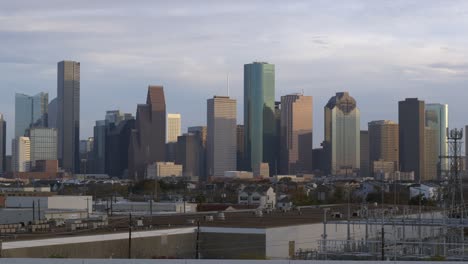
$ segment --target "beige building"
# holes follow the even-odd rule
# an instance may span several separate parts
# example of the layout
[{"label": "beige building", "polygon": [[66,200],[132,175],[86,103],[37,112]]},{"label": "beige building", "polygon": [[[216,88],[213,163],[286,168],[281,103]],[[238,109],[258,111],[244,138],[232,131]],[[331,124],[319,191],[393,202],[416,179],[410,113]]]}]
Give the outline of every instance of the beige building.
[{"label": "beige building", "polygon": [[437,176],[438,156],[437,141],[438,143],[438,131],[434,128],[426,127],[424,135],[424,147],[425,165],[424,163],[425,170],[425,174],[421,176],[421,181],[437,180]]},{"label": "beige building", "polygon": [[147,167],[146,179],[157,179],[163,177],[169,177],[173,176],[178,177],[183,175],[183,165],[176,164],[172,162],[156,162],[152,164],[149,164]]},{"label": "beige building", "polygon": [[237,111],[236,106],[236,100],[230,98],[225,96],[215,96],[207,101],[207,171],[208,175],[215,177],[223,177],[225,171],[232,171],[236,170],[237,162],[237,139],[236,130],[237,126],[236,121],[236,115]]},{"label": "beige building", "polygon": [[16,172],[26,172],[30,171],[31,163],[30,145],[30,141],[29,137],[20,137],[12,140],[12,156],[13,170]]},{"label": "beige building", "polygon": [[[368,123],[369,139],[369,156],[370,164],[372,165],[374,161],[394,162],[394,171],[399,170],[399,125],[392,121],[386,120],[380,120],[378,121],[373,121]],[[374,167],[370,170],[375,172]]]},{"label": "beige building", "polygon": [[167,143],[172,143],[177,142],[177,138],[181,135],[181,115],[179,114],[173,114],[169,113],[168,115],[167,113]]},{"label": "beige building", "polygon": [[290,174],[307,173],[312,171],[312,141],[313,119],[313,100],[312,96],[306,96],[299,94],[292,94],[281,97],[281,109],[280,142],[280,162],[279,171],[284,174]]}]

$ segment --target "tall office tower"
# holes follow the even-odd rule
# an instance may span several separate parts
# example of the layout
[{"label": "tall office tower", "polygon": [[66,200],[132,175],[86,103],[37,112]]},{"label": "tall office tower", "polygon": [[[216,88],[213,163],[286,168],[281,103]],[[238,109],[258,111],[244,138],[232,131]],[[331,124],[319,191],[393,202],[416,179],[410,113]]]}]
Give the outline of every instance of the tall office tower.
[{"label": "tall office tower", "polygon": [[59,164],[64,170],[75,173],[79,172],[80,166],[79,148],[80,132],[80,63],[73,61],[62,61],[58,63],[57,92],[57,121],[58,143],[58,152]]},{"label": "tall office tower", "polygon": [[146,104],[142,104],[138,105],[136,119],[135,128],[132,132],[130,141],[129,154],[129,177],[138,180],[144,179],[146,169],[147,165],[151,164],[155,162],[165,161],[166,155],[165,151],[166,129],[166,107],[163,86],[149,86],[148,89]]},{"label": "tall office tower", "polygon": [[106,120],[100,120],[96,122],[93,130],[94,132],[93,136],[94,140],[93,144],[94,144],[93,150],[94,166],[93,165],[94,170],[93,173],[104,174],[106,170],[106,139],[107,131]]},{"label": "tall office tower", "polygon": [[425,173],[421,178],[422,181],[430,181],[437,180],[438,161],[437,142],[439,138],[439,134],[436,128],[429,127],[425,127],[424,138],[424,153],[425,161],[424,165]]},{"label": "tall office tower", "polygon": [[369,131],[365,130],[361,130],[360,133],[360,176],[363,177],[369,177],[370,175],[370,159],[369,138]]},{"label": "tall office tower", "polygon": [[198,154],[199,158],[199,181],[202,182],[206,182],[207,178],[206,168],[207,168],[206,154],[207,136],[207,127],[205,126],[195,126],[193,127],[189,127],[188,129],[188,133],[196,135],[195,136],[199,146]]},{"label": "tall office tower", "polygon": [[246,169],[251,170],[264,162],[269,162],[270,172],[274,172],[275,164],[278,155],[277,136],[275,114],[275,65],[264,62],[255,62],[253,63],[244,65],[244,107],[245,153]]},{"label": "tall office tower", "polygon": [[292,94],[281,97],[280,138],[280,164],[279,168],[280,173],[293,175],[303,173],[308,173],[312,172],[312,155],[313,108],[313,100],[312,96],[306,96],[299,94]]},{"label": "tall office tower", "polygon": [[244,125],[237,125],[236,133],[237,157],[236,155],[237,163],[237,170],[241,171],[245,170],[244,161]]},{"label": "tall office tower", "polygon": [[466,125],[465,128],[465,135],[464,139],[465,143],[465,155],[464,166],[462,166],[466,169],[464,170],[468,170],[468,125]]},{"label": "tall office tower", "polygon": [[230,98],[225,96],[214,96],[213,98],[207,100],[207,125],[208,129],[207,140],[207,168],[209,176],[218,177],[223,177],[225,171],[231,171],[236,170],[237,161],[236,160],[237,151],[236,140],[236,100]]},{"label": "tall office tower", "polygon": [[328,165],[327,173],[334,175],[346,175],[360,169],[360,113],[354,98],[350,96],[348,92],[339,92],[330,99],[324,108],[325,116],[325,139],[323,146],[326,152]]},{"label": "tall office tower", "polygon": [[176,163],[183,165],[183,176],[188,176],[192,177],[196,176],[200,177],[201,170],[200,165],[200,156],[199,154],[201,146],[201,142],[198,140],[197,135],[191,133],[187,133],[179,136],[177,140]]},{"label": "tall office tower", "polygon": [[424,147],[425,115],[425,108],[424,101],[421,101],[416,98],[406,98],[405,101],[399,101],[399,154],[401,171],[406,172],[414,172],[416,182],[423,178],[425,174],[424,167],[425,162],[424,157]]},{"label": "tall office tower", "polygon": [[121,113],[120,110],[109,110],[107,111],[106,112],[105,119],[106,125],[108,125],[113,124],[117,126],[119,123],[128,118],[134,118],[130,115]]},{"label": "tall office tower", "polygon": [[178,138],[181,134],[181,115],[179,114],[174,114],[168,113],[167,116],[167,143],[176,142]]},{"label": "tall office tower", "polygon": [[6,129],[7,125],[5,119],[3,118],[3,114],[0,113],[0,174],[6,172],[6,143],[7,131]]},{"label": "tall office tower", "polygon": [[48,106],[48,110],[47,114],[48,118],[48,126],[46,127],[53,128],[57,128],[57,109],[58,107],[57,102],[57,98],[55,98],[51,100]]},{"label": "tall office tower", "polygon": [[368,123],[369,139],[369,158],[371,166],[372,173],[374,170],[372,165],[374,161],[378,161],[393,162],[394,166],[393,170],[398,172],[399,168],[399,125],[392,121],[388,120],[380,120],[376,121],[372,121]]},{"label": "tall office tower", "polygon": [[16,93],[15,96],[15,137],[20,137],[24,136],[28,134],[28,130],[32,127],[47,127],[47,120],[48,98],[48,94],[42,92],[38,94],[33,96]]},{"label": "tall office tower", "polygon": [[94,146],[94,138],[92,137],[87,138],[89,139],[84,140],[80,140],[80,145],[79,149],[80,153],[80,173],[85,174],[90,173],[94,173],[95,169],[94,168],[94,150],[93,152]]},{"label": "tall office tower", "polygon": [[14,172],[26,172],[30,171],[30,157],[31,159],[30,152],[30,141],[28,137],[19,137],[12,140],[12,158],[13,168]]},{"label": "tall office tower", "polygon": [[31,165],[33,168],[36,164],[36,161],[41,160],[57,160],[57,133],[56,129],[52,128],[32,128],[30,131],[30,145]]},{"label": "tall office tower", "polygon": [[135,119],[130,115],[124,114],[124,120],[118,122],[118,125],[114,125],[112,122],[107,128],[105,152],[106,153],[105,158],[106,162],[105,163],[106,172],[109,176],[123,178],[127,178],[128,170],[128,151],[130,144],[131,131],[135,128]]},{"label": "tall office tower", "polygon": [[450,169],[449,162],[448,158],[438,158],[449,155],[447,134],[448,132],[448,104],[425,104],[425,126],[435,129],[436,139],[433,143],[436,147],[437,163],[437,174],[439,177],[447,175]]}]

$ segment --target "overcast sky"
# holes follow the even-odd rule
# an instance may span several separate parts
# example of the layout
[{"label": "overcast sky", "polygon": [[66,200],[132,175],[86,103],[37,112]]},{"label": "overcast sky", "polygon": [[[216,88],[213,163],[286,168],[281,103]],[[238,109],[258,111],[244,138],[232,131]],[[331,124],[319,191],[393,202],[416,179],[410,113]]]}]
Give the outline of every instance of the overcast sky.
[{"label": "overcast sky", "polygon": [[179,112],[182,116],[183,131],[189,126],[206,124],[206,98],[226,94],[226,75],[230,76],[230,95],[238,100],[238,122],[243,123],[243,64],[255,61],[266,61],[276,65],[276,98],[288,93],[303,92],[314,97],[314,146],[323,141],[323,107],[334,92],[347,91],[356,99],[361,112],[361,128],[367,130],[367,122],[380,119],[397,120],[397,102],[407,97],[417,97],[431,103],[449,103],[450,126],[460,127],[468,122],[466,115],[468,91],[468,1],[394,1],[283,1],[220,1],[137,1],[117,0],[107,1],[85,0],[76,1],[54,0],[0,1],[0,112],[4,113],[8,123],[9,141],[14,132],[14,92],[33,94],[43,91],[49,92],[50,100],[56,96],[56,76],[57,62],[63,59],[81,61],[81,138],[91,136],[95,120],[103,119],[106,110],[119,109],[125,112],[135,113],[137,103],[145,103],[147,85],[164,85],[168,112]]}]

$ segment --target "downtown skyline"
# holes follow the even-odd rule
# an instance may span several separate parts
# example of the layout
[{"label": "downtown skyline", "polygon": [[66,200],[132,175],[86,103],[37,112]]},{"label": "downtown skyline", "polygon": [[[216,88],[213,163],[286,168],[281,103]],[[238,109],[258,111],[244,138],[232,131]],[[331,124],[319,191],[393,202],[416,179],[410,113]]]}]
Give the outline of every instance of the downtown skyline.
[{"label": "downtown skyline", "polygon": [[[33,6],[11,3],[2,3],[3,16],[6,22],[0,29],[0,34],[6,41],[5,49],[0,51],[0,67],[4,76],[0,82],[0,109],[8,123],[8,146],[12,140],[14,116],[14,92],[33,94],[47,91],[51,99],[56,96],[56,62],[66,58],[78,61],[82,64],[81,77],[81,139],[91,136],[94,124],[107,110],[116,109],[134,114],[137,106],[150,83],[166,86],[167,111],[182,113],[182,132],[188,127],[206,124],[206,100],[214,95],[226,95],[226,78],[229,73],[230,97],[237,100],[238,116],[243,116],[243,64],[255,61],[267,61],[276,65],[276,102],[283,95],[300,92],[314,97],[314,147],[323,140],[323,116],[320,109],[335,92],[349,91],[358,102],[361,113],[361,129],[365,129],[368,121],[385,119],[398,121],[398,101],[411,97],[417,97],[427,103],[450,104],[450,127],[463,127],[466,123],[463,110],[467,79],[464,61],[467,41],[460,33],[465,31],[467,24],[455,9],[463,9],[463,2],[447,4],[429,2],[417,12],[413,4],[393,3],[378,6],[362,1],[352,1],[332,8],[326,4],[298,1],[284,9],[281,4],[261,1],[250,5],[217,3],[205,10],[194,6],[162,2],[155,4],[147,2],[137,7],[118,2],[113,10],[105,10],[103,3],[81,2],[81,8],[69,17],[60,15],[62,7],[43,4],[34,11]],[[248,23],[256,24],[260,18],[278,28],[274,32],[258,27],[247,27]],[[167,32],[162,25],[154,27],[143,26],[164,19],[174,24],[173,32]],[[335,16],[326,17],[318,14],[325,9]],[[215,21],[223,24],[227,31],[215,25]],[[167,36],[164,41],[153,43],[161,36]],[[240,14],[246,19],[236,25]],[[115,22],[116,26],[109,30],[109,21]],[[417,16],[418,12],[427,12],[428,16]],[[268,4],[271,12],[261,11]],[[276,22],[276,17],[289,18]],[[30,45],[19,45],[20,41],[25,41]],[[183,28],[190,24],[190,33]],[[348,24],[350,18],[356,18],[355,22]],[[135,12],[124,13],[127,8]],[[146,37],[140,39],[138,32]]]}]

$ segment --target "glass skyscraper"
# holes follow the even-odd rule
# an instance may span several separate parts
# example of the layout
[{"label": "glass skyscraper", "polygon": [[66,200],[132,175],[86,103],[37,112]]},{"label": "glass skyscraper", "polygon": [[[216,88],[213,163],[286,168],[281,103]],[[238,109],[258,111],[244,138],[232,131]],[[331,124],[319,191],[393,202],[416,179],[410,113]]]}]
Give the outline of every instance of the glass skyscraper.
[{"label": "glass skyscraper", "polygon": [[436,134],[437,142],[432,142],[435,144],[437,156],[437,164],[438,176],[445,175],[449,170],[449,163],[447,158],[440,159],[439,156],[448,156],[448,144],[447,140],[448,120],[448,104],[425,104],[425,126],[434,129]]},{"label": "glass skyscraper", "polygon": [[33,96],[17,93],[15,95],[15,138],[21,137],[26,135],[28,129],[34,126],[39,127],[46,127],[47,125],[48,94],[42,92],[38,94]]},{"label": "glass skyscraper", "polygon": [[324,109],[325,115],[325,137],[324,148],[327,152],[328,162],[328,173],[335,175],[344,175],[360,169],[360,113],[354,98],[350,96],[348,92],[339,92],[329,100]]},{"label": "glass skyscraper", "polygon": [[278,147],[277,129],[275,117],[275,65],[264,62],[252,62],[254,63],[244,65],[244,133],[245,161],[246,169],[250,170],[256,166],[263,162],[268,162],[271,171],[274,171],[277,165]]}]

